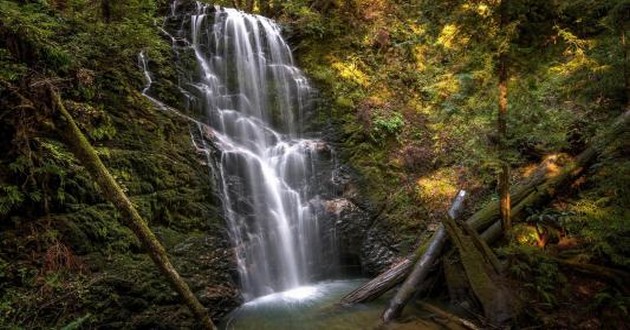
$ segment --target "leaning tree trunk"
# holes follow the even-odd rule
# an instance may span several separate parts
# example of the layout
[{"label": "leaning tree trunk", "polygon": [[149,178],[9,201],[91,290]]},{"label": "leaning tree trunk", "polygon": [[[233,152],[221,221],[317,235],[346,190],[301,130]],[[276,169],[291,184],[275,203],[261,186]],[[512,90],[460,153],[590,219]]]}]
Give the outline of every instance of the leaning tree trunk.
[{"label": "leaning tree trunk", "polygon": [[125,223],[140,240],[154,262],[173,287],[181,296],[188,307],[204,329],[216,329],[207,312],[178,273],[169,260],[166,251],[102,162],[94,149],[78,127],[70,114],[66,109],[58,93],[50,86],[50,92],[53,103],[53,108],[59,111],[62,116],[59,129],[63,133],[63,137],[73,153],[81,162],[102,190],[105,196],[123,215],[126,220]]},{"label": "leaning tree trunk", "polygon": [[[425,280],[430,270],[439,256],[446,242],[446,232],[445,227],[441,226],[434,234],[426,251],[417,263],[415,264],[413,269],[395,296],[391,299],[389,307],[383,313],[382,318],[384,322],[388,322],[400,315],[404,307],[411,299],[416,292],[419,284]],[[448,217],[456,218],[461,211],[466,192],[462,190],[458,194],[451,208],[448,213]]]}]

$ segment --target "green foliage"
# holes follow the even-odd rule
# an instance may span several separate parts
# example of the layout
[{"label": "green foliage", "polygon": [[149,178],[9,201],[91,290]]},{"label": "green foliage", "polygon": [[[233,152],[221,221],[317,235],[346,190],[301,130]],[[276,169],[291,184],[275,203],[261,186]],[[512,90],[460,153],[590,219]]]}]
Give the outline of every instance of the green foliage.
[{"label": "green foliage", "polygon": [[621,314],[623,318],[628,318],[628,309],[630,306],[630,298],[617,290],[608,288],[598,292],[594,297],[594,301],[592,303],[590,307],[595,310],[604,307],[610,307],[616,312]]},{"label": "green foliage", "polygon": [[[314,39],[321,39],[327,35],[327,22],[322,14],[311,9],[306,2],[302,3],[299,1],[287,1],[282,3],[281,7],[282,9],[282,14],[285,20],[289,20],[291,23],[287,32],[298,32],[301,36]],[[294,29],[299,29],[299,31],[295,31]]]},{"label": "green foliage", "polygon": [[562,290],[567,282],[566,278],[560,271],[557,264],[548,258],[537,248],[525,245],[517,245],[513,244],[502,248],[498,250],[499,255],[509,258],[509,264],[508,269],[511,275],[523,282],[526,290],[525,295],[534,295],[537,301],[544,307],[554,307],[559,303],[558,296],[563,293]]},{"label": "green foliage", "polygon": [[13,207],[19,206],[23,202],[24,198],[24,194],[20,191],[19,187],[11,185],[2,185],[0,188],[0,215],[5,215],[9,213]]},{"label": "green foliage", "polygon": [[405,124],[404,120],[401,114],[396,112],[386,115],[380,115],[375,118],[372,123],[372,129],[370,135],[375,142],[382,144],[385,139],[389,137],[399,138],[399,136],[403,129]]},{"label": "green foliage", "polygon": [[0,47],[0,79],[11,82],[16,80],[25,74],[27,70],[27,66],[20,63],[16,63],[14,59],[8,50]]},{"label": "green foliage", "polygon": [[31,65],[37,63],[43,66],[43,69],[64,72],[68,71],[71,64],[71,56],[59,43],[54,40],[54,36],[65,31],[65,27],[62,20],[52,15],[46,5],[41,3],[29,3],[21,5],[11,1],[1,1],[0,6],[0,20],[4,22],[0,29],[0,33],[9,42],[7,46],[17,60],[23,61]]},{"label": "green foliage", "polygon": [[[110,13],[105,15],[100,1],[73,0],[69,1],[0,1],[0,136],[4,142],[0,147],[0,228],[2,235],[0,257],[0,328],[81,328],[112,321],[131,323],[128,315],[157,302],[147,297],[140,307],[120,306],[132,298],[109,298],[127,292],[125,272],[142,268],[133,274],[139,278],[135,296],[146,296],[149,290],[165,305],[179,304],[147,256],[131,257],[141,251],[140,244],[111,205],[106,202],[90,176],[67,148],[52,116],[45,87],[48,82],[60,90],[67,108],[75,116],[80,127],[122,185],[127,188],[131,199],[152,226],[166,225],[180,243],[193,231],[207,231],[221,224],[205,166],[200,163],[191,146],[188,122],[160,112],[138,92],[145,81],[137,65],[137,54],[143,50],[150,58],[149,67],[165,84],[159,88],[160,97],[176,105],[180,100],[170,44],[159,32],[160,18],[157,14],[166,12],[170,1],[110,1]],[[83,268],[60,271],[45,271],[52,242],[63,243],[80,263],[89,260],[90,275],[82,277]],[[102,284],[113,259],[126,258],[127,262],[117,264],[115,272],[122,279]]]},{"label": "green foliage", "polygon": [[65,330],[73,330],[80,329],[83,324],[92,317],[91,313],[87,313],[87,314],[71,322],[62,328],[60,329]]},{"label": "green foliage", "polygon": [[601,262],[610,262],[615,265],[623,267],[630,265],[630,244],[628,222],[630,218],[630,212],[627,207],[628,199],[628,184],[630,180],[630,164],[627,160],[623,162],[604,162],[596,177],[591,179],[596,183],[596,187],[581,194],[579,199],[569,207],[570,214],[562,218],[562,223],[569,233],[585,240],[592,256]]}]

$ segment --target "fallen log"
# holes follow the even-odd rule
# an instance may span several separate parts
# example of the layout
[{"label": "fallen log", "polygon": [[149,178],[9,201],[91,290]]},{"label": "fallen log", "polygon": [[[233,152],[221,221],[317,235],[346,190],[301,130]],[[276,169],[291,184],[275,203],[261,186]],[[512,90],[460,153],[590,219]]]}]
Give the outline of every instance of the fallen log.
[{"label": "fallen log", "polygon": [[[630,110],[628,110],[619,116],[610,129],[603,135],[598,137],[593,144],[574,159],[566,164],[561,168],[550,171],[545,176],[546,180],[539,182],[532,187],[535,189],[524,189],[520,192],[527,194],[524,196],[520,196],[512,210],[513,217],[519,215],[526,209],[554,199],[559,192],[558,187],[565,186],[570,183],[581,177],[602,151],[608,145],[619,136],[628,133],[628,124],[630,120]],[[502,234],[501,223],[493,219],[472,216],[467,222],[478,231],[482,231],[481,238],[487,242],[490,243],[500,238]]]},{"label": "fallen log", "polygon": [[[542,162],[530,177],[514,187],[510,193],[512,206],[511,215],[516,218],[528,207],[551,199],[558,192],[555,188],[580,176],[596,158],[606,146],[618,136],[627,131],[627,127],[630,116],[630,109],[618,118],[607,133],[595,138],[593,144],[573,160],[569,160],[563,167],[557,164],[562,158],[556,155],[549,157]],[[403,281],[412,270],[407,263],[403,267],[399,264],[384,273],[394,272],[399,275],[383,277],[380,275],[342,298],[342,303],[348,305],[370,301],[377,298]],[[501,223],[496,221],[499,217],[499,203],[489,203],[466,220],[467,224],[476,231],[483,233],[479,236],[489,244],[501,237],[502,233]],[[414,254],[405,259],[412,262],[419,259],[430,243],[425,243]]]},{"label": "fallen log", "polygon": [[58,127],[71,151],[87,170],[103,192],[104,197],[108,200],[124,215],[125,225],[130,228],[140,241],[156,265],[171,285],[180,295],[185,303],[199,323],[200,328],[207,329],[216,329],[206,310],[193,293],[171,263],[165,250],[131,202],[102,162],[94,149],[79,128],[71,115],[64,106],[60,96],[51,85],[49,89],[53,109],[57,110],[61,115],[57,123]]},{"label": "fallen log", "polygon": [[[411,299],[417,291],[418,284],[425,280],[426,277],[438,258],[446,242],[446,231],[443,225],[434,234],[426,251],[415,265],[413,269],[396,294],[391,300],[389,306],[383,313],[382,318],[383,322],[389,322],[400,315],[404,307]],[[451,208],[448,213],[448,217],[453,219],[459,215],[463,206],[463,201],[467,193],[462,190],[458,194]]]},{"label": "fallen log", "polygon": [[343,297],[340,302],[343,305],[350,305],[359,302],[368,302],[377,298],[392,288],[405,279],[409,273],[413,265],[413,260],[406,258],[364,285],[354,290]]},{"label": "fallen log", "polygon": [[438,316],[454,322],[468,329],[472,330],[476,330],[481,329],[476,326],[473,322],[462,318],[441,309],[436,306],[429,304],[425,302],[420,302],[420,306],[427,311],[435,314]]},{"label": "fallen log", "polygon": [[[414,262],[420,259],[430,245],[435,242],[435,238],[446,239],[446,234],[438,229],[434,235],[411,255],[407,257],[404,261],[395,265],[372,280],[357,288],[342,298],[340,303],[347,305],[372,301],[402,282],[411,272]],[[551,157],[543,162],[531,177],[526,181],[517,186],[511,194],[513,203],[517,203],[534,191],[536,186],[543,182],[550,167],[555,166],[556,157]],[[472,216],[466,221],[473,229],[479,231],[492,225],[499,215],[499,209],[497,203],[490,203]],[[493,225],[491,233],[494,239],[500,231],[501,227],[499,222],[498,230]],[[516,216],[520,210],[512,210],[512,216]]]},{"label": "fallen log", "polygon": [[459,227],[465,227],[465,225],[457,225],[453,219],[445,218],[443,223],[458,254],[464,270],[466,280],[474,295],[480,303],[483,309],[485,317],[494,324],[499,325],[515,317],[518,313],[519,307],[513,295],[507,287],[501,284],[500,277],[500,265],[495,255],[486,244],[479,239],[476,231],[469,229],[469,234],[463,234],[467,230],[462,231]]}]

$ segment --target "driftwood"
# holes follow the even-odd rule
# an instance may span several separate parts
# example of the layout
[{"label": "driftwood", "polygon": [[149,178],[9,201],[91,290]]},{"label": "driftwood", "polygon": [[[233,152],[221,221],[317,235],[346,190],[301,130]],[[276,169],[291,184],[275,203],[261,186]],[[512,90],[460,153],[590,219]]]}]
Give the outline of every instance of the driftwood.
[{"label": "driftwood", "polygon": [[[446,232],[444,227],[442,225],[434,234],[426,251],[415,265],[413,269],[394,297],[391,299],[389,307],[383,312],[382,319],[385,322],[389,322],[400,315],[404,307],[412,298],[417,291],[418,284],[423,282],[439,256],[446,242]],[[458,215],[463,207],[463,201],[466,195],[466,191],[460,191],[457,196],[451,208],[448,213],[448,217],[452,219]]]},{"label": "driftwood", "polygon": [[65,107],[58,93],[50,86],[50,93],[53,103],[53,108],[60,112],[61,117],[58,123],[59,129],[71,151],[81,162],[102,190],[105,197],[124,215],[125,225],[129,227],[139,239],[156,265],[172,286],[180,295],[199,323],[199,326],[205,329],[216,329],[207,312],[181,277],[169,260],[166,251],[139,213],[102,162],[94,149],[81,131],[72,117]]},{"label": "driftwood", "polygon": [[[527,207],[548,201],[555,196],[558,187],[565,185],[581,176],[588,167],[597,157],[601,153],[605,146],[612,142],[617,136],[627,131],[627,127],[630,116],[630,110],[626,110],[615,122],[606,134],[596,137],[593,144],[573,160],[562,166],[558,165],[559,156],[550,156],[542,162],[530,177],[514,187],[510,193],[512,207],[511,216],[517,219]],[[405,262],[404,267],[399,264],[385,273],[394,272],[398,275],[384,277],[380,275],[342,298],[342,302],[346,305],[365,302],[375,299],[400,283],[411,273],[411,267]],[[490,243],[500,238],[503,232],[499,218],[499,203],[489,203],[466,220],[467,224],[474,230],[483,233],[479,236],[486,242]],[[413,255],[407,258],[408,262],[420,257],[428,244],[421,244],[421,248]]]}]

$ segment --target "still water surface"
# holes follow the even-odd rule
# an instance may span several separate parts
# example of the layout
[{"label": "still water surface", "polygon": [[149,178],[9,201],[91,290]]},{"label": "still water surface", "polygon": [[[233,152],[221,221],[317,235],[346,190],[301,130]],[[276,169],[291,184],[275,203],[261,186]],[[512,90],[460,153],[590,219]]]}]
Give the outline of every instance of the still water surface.
[{"label": "still water surface", "polygon": [[[337,305],[342,296],[367,281],[366,279],[354,279],[350,280],[339,280],[323,282],[261,297],[246,303],[230,314],[219,327],[223,329],[243,329],[262,330],[266,329],[293,330],[320,330],[390,329],[440,329],[441,327],[434,323],[416,319],[400,324],[393,324],[385,328],[379,328],[380,315],[388,303],[390,296],[386,296],[368,304],[359,304],[352,307],[342,307]],[[419,312],[411,307],[407,307],[406,312]]]}]

